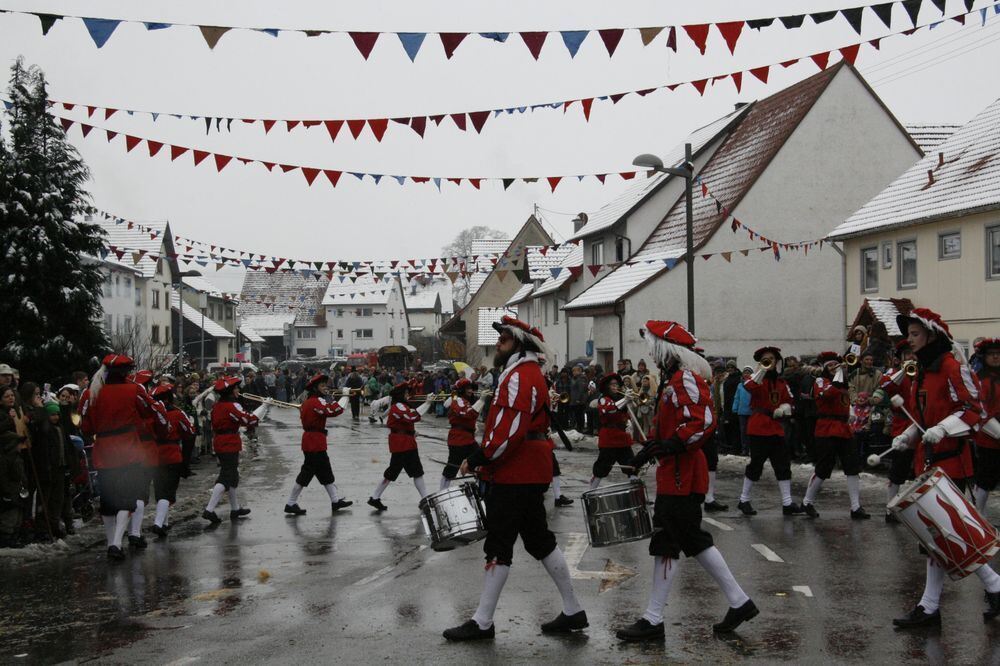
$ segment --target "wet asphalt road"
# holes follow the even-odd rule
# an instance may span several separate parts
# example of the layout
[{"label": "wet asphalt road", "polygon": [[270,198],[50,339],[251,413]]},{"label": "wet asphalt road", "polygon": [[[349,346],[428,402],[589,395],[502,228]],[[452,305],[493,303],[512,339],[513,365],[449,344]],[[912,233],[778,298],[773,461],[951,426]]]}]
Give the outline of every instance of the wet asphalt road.
[{"label": "wet asphalt road", "polygon": [[[341,494],[356,502],[353,508],[331,517],[326,493],[314,482],[299,499],[308,515],[288,518],[281,511],[301,458],[296,413],[274,409],[270,424],[261,428],[261,457],[242,465],[241,497],[254,513],[240,524],[230,524],[225,499],[219,510],[225,522],[213,530],[197,517],[214,474],[208,461],[185,488],[172,536],[119,564],[107,564],[102,546],[29,564],[0,559],[0,662],[9,663],[315,663],[441,662],[520,663],[546,660],[564,663],[730,663],[735,662],[1000,664],[1000,621],[982,625],[983,596],[976,577],[945,584],[942,630],[895,633],[890,620],[915,604],[922,590],[924,562],[906,528],[884,524],[879,510],[884,493],[880,479],[865,477],[862,496],[876,520],[851,522],[843,480],[837,472],[819,497],[820,520],[782,517],[777,488],[769,469],[755,491],[756,518],[743,518],[734,512],[742,471],[742,459],[722,459],[718,497],[732,508],[706,525],[738,579],[760,608],[762,614],[726,640],[714,637],[710,626],[726,612],[725,598],[694,560],[684,560],[665,614],[668,625],[666,642],[650,645],[621,645],[612,630],[635,619],[645,609],[651,565],[644,542],[584,550],[585,532],[580,506],[549,510],[550,523],[576,572],[574,584],[591,622],[589,631],[565,639],[541,635],[538,625],[560,612],[559,598],[545,571],[517,546],[514,566],[497,611],[497,639],[490,644],[448,645],[439,632],[470,617],[478,601],[483,563],[480,544],[441,554],[429,549],[416,509],[418,494],[405,475],[383,495],[390,511],[377,516],[364,503],[389,460],[384,430],[343,416],[330,421],[333,464]],[[437,489],[440,466],[429,459],[445,460],[445,420],[431,417],[417,428],[429,489]],[[559,451],[565,494],[575,498],[585,490],[595,452],[586,441],[574,452]],[[800,500],[810,469],[797,467],[793,494]],[[604,571],[622,574],[619,580],[599,581]],[[990,515],[1000,514],[995,500]]]}]

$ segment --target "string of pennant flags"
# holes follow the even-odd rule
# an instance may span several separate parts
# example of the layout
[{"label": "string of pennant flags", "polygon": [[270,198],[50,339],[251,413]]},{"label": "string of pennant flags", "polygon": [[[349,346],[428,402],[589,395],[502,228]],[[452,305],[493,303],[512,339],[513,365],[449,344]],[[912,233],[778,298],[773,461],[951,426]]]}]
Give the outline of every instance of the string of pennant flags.
[{"label": "string of pennant flags", "polygon": [[[985,26],[990,7],[950,16],[940,21],[904,29],[864,41],[847,43],[842,46],[798,58],[788,59],[762,66],[665,84],[652,87],[604,94],[586,98],[569,99],[483,110],[461,111],[401,117],[337,118],[276,118],[232,117],[102,106],[94,103],[52,99],[48,102],[50,107],[60,107],[65,111],[85,110],[88,120],[96,116],[106,121],[119,113],[147,116],[155,123],[162,117],[190,120],[204,124],[205,133],[231,131],[233,123],[260,126],[266,136],[277,127],[289,133],[296,130],[323,127],[333,143],[338,137],[359,140],[366,133],[380,143],[390,127],[406,127],[423,139],[428,127],[439,127],[447,121],[460,131],[473,130],[480,135],[490,120],[505,115],[531,113],[541,110],[562,110],[565,115],[572,109],[578,109],[588,123],[595,103],[609,101],[614,105],[626,97],[643,97],[655,92],[671,92],[681,87],[691,86],[702,96],[708,88],[728,79],[740,93],[745,77],[753,77],[766,85],[771,69],[777,67],[788,68],[802,62],[811,62],[822,70],[830,65],[832,59],[838,56],[854,65],[864,45],[879,51],[883,39],[911,35],[923,28],[933,29],[945,21],[955,21],[965,25],[969,14],[980,13],[980,27]],[[992,6],[994,15],[1000,15],[1000,2]],[[8,107],[11,102],[3,100]]]},{"label": "string of pennant flags", "polygon": [[[143,25],[147,32],[161,31],[173,28],[198,28],[209,50],[214,49],[225,35],[232,31],[245,31],[277,38],[281,33],[296,34],[312,37],[335,35],[350,38],[363,60],[368,60],[380,38],[396,39],[412,63],[425,45],[428,36],[437,36],[446,59],[451,59],[461,44],[470,36],[497,43],[505,43],[516,35],[535,60],[539,59],[544,45],[550,39],[561,42],[573,59],[585,41],[595,35],[601,40],[609,57],[613,56],[626,32],[636,34],[645,48],[666,32],[665,46],[677,52],[677,33],[685,34],[701,55],[706,53],[709,35],[714,27],[732,55],[745,28],[758,30],[777,24],[788,30],[803,28],[807,17],[817,26],[841,16],[860,36],[866,16],[877,19],[888,28],[892,28],[895,6],[900,8],[898,19],[916,26],[923,0],[897,0],[842,9],[790,15],[676,26],[622,27],[553,30],[448,32],[420,31],[359,31],[319,28],[288,28],[205,25],[201,24],[84,16],[9,9],[0,9],[0,13],[27,15],[38,17],[43,35],[47,35],[56,22],[72,19],[82,21],[95,46],[100,49],[107,43],[121,23]],[[927,0],[944,15],[947,0]],[[971,12],[976,0],[963,0],[966,10]]]}]

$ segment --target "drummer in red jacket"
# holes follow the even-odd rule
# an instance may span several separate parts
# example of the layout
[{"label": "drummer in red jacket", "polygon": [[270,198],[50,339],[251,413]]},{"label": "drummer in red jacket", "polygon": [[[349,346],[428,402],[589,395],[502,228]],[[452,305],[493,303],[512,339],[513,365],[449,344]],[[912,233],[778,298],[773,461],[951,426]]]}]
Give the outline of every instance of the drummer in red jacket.
[{"label": "drummer in red jacket", "polygon": [[[608,476],[614,464],[627,465],[633,456],[632,439],[626,429],[630,417],[627,411],[628,399],[621,389],[622,381],[620,375],[611,373],[605,376],[599,381],[599,389],[603,395],[596,401],[599,422],[598,441],[599,454],[593,466],[589,489],[594,490],[598,488],[602,480]],[[628,469],[629,478],[634,478],[632,471]]]},{"label": "drummer in red jacket", "polygon": [[146,548],[148,544],[141,532],[145,508],[149,501],[150,489],[154,482],[159,465],[158,449],[156,440],[166,434],[166,415],[163,403],[152,398],[152,392],[155,387],[153,380],[153,372],[147,369],[141,369],[128,378],[143,389],[149,397],[154,413],[143,420],[145,427],[140,430],[141,476],[137,476],[138,487],[136,505],[131,517],[128,538],[130,547],[137,549]]},{"label": "drummer in red jacket", "polygon": [[234,521],[240,519],[250,513],[250,509],[241,507],[238,499],[237,490],[239,482],[239,454],[243,447],[239,428],[253,428],[259,423],[259,417],[254,413],[247,412],[238,401],[241,378],[231,376],[218,379],[213,387],[219,397],[212,409],[211,422],[213,433],[213,446],[220,469],[208,503],[202,514],[203,518],[216,525],[222,521],[214,511],[224,492],[228,491],[230,503],[230,518]]},{"label": "drummer in red jacket", "polygon": [[812,518],[818,518],[819,514],[814,505],[817,494],[825,481],[829,479],[838,459],[845,474],[850,502],[850,517],[856,520],[867,519],[871,517],[860,504],[860,473],[861,467],[858,450],[854,442],[848,422],[850,402],[843,360],[836,352],[827,351],[819,354],[816,362],[822,366],[822,374],[816,378],[812,388],[812,394],[816,407],[815,443],[816,459],[814,473],[810,479],[802,505],[805,513]]},{"label": "drummer in red jacket", "polygon": [[390,463],[384,472],[383,477],[366,503],[381,512],[389,508],[379,499],[389,485],[397,479],[401,471],[405,470],[422,498],[428,494],[424,480],[424,472],[418,451],[415,435],[415,425],[429,409],[432,403],[433,394],[427,394],[424,402],[415,409],[407,405],[412,389],[412,383],[405,382],[395,385],[390,393],[392,404],[388,414],[386,426],[390,432],[388,439],[390,454]]},{"label": "drummer in red jacket", "polygon": [[975,502],[978,510],[985,515],[989,495],[1000,482],[1000,338],[987,338],[976,344],[976,351],[983,360],[983,366],[978,376],[982,391],[982,399],[985,417],[974,439],[977,453],[976,480],[974,492]]},{"label": "drummer in red jacket", "polygon": [[706,360],[693,351],[696,340],[684,327],[675,322],[650,320],[646,325],[643,335],[661,371],[661,381],[665,384],[650,439],[630,464],[636,468],[658,459],[656,475],[657,493],[653,519],[654,531],[648,551],[654,557],[653,584],[646,612],[635,623],[618,631],[616,636],[625,641],[661,640],[664,636],[663,610],[679,568],[681,552],[696,559],[713,578],[727,597],[729,608],[724,619],[712,627],[716,633],[729,633],[760,612],[736,581],[709,533],[701,529],[702,505],[708,486],[708,466],[702,447],[712,437],[717,425],[710,389],[707,380],[711,378],[711,369]]},{"label": "drummer in red jacket", "polygon": [[[939,467],[963,493],[973,473],[971,449],[966,439],[980,423],[983,411],[978,383],[960,346],[954,343],[947,325],[937,313],[925,308],[916,308],[907,315],[898,316],[898,327],[905,332],[919,363],[919,369],[906,402],[906,408],[917,421],[893,440],[893,449],[915,448],[914,473],[919,476],[931,467]],[[895,626],[901,628],[941,624],[939,605],[946,570],[927,557],[925,589],[918,605],[905,616],[892,620]],[[982,565],[975,571],[985,588],[987,608],[983,615],[985,622],[1000,615],[1000,576],[988,565]]]},{"label": "drummer in red jacket", "polygon": [[[910,392],[911,379],[907,371],[907,364],[916,364],[916,358],[905,337],[895,345],[895,352],[898,366],[895,372],[884,375],[879,388],[873,394],[874,400],[880,404],[887,402],[891,408],[890,434],[895,438],[904,432],[910,425],[909,419],[900,408],[905,405],[906,397]],[[913,449],[893,452],[888,472],[887,495],[886,502],[887,506],[896,497],[903,483],[915,478],[913,472]],[[886,509],[885,517],[886,523],[895,524],[899,521],[892,512]]]},{"label": "drummer in red jacket", "polygon": [[512,317],[504,316],[494,327],[499,334],[493,366],[502,368],[495,397],[488,413],[482,447],[461,465],[460,475],[477,468],[481,477],[491,482],[485,501],[487,536],[484,543],[486,566],[484,585],[476,612],[469,621],[444,631],[444,638],[453,641],[491,639],[495,637],[494,615],[498,600],[509,574],[516,540],[520,536],[526,551],[542,564],[554,582],[562,598],[563,609],[557,618],[540,626],[543,633],[567,633],[588,627],[587,616],[574,593],[566,560],[547,524],[544,496],[552,480],[552,444],[548,436],[550,421],[548,387],[538,360],[539,355],[547,356],[543,336],[538,329]]},{"label": "drummer in red jacket", "polygon": [[475,385],[468,379],[463,377],[456,382],[453,388],[454,396],[446,401],[444,406],[447,410],[450,427],[447,437],[449,456],[440,481],[439,490],[445,490],[457,475],[461,463],[474,453],[478,445],[475,438],[477,421],[485,406],[488,394],[481,395],[476,403],[472,402]]},{"label": "drummer in red jacket", "polygon": [[195,437],[195,427],[184,411],[174,406],[174,386],[168,383],[157,386],[152,390],[151,396],[163,405],[168,427],[156,429],[156,441],[158,456],[158,463],[153,483],[156,502],[156,512],[152,532],[161,538],[166,538],[170,526],[167,521],[169,509],[176,501],[177,488],[184,468],[181,441]]}]

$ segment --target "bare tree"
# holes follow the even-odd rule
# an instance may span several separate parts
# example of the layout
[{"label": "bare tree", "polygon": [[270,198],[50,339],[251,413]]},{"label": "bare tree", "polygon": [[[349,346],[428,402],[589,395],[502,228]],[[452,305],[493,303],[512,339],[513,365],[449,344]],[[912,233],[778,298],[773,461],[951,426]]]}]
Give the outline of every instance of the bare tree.
[{"label": "bare tree", "polygon": [[153,342],[144,317],[137,317],[124,326],[120,326],[109,334],[111,348],[117,352],[125,353],[135,361],[136,368],[158,369],[167,361],[170,355],[162,345]]},{"label": "bare tree", "polygon": [[[478,225],[460,231],[450,243],[441,248],[442,256],[448,257],[452,256],[467,257],[473,255],[472,248],[473,241],[480,239],[505,239],[509,237],[508,233],[483,225]],[[465,277],[460,277],[455,280],[453,287],[453,299],[459,307],[464,307],[471,299],[469,280]]]}]

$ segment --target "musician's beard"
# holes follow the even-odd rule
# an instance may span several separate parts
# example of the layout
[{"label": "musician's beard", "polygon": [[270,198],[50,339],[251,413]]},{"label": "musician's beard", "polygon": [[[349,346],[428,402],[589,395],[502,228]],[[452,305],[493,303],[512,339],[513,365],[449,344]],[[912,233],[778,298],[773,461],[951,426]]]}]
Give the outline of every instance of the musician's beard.
[{"label": "musician's beard", "polygon": [[493,363],[494,367],[505,368],[509,360],[518,350],[514,349],[509,352],[505,352],[497,351],[494,356]]}]

